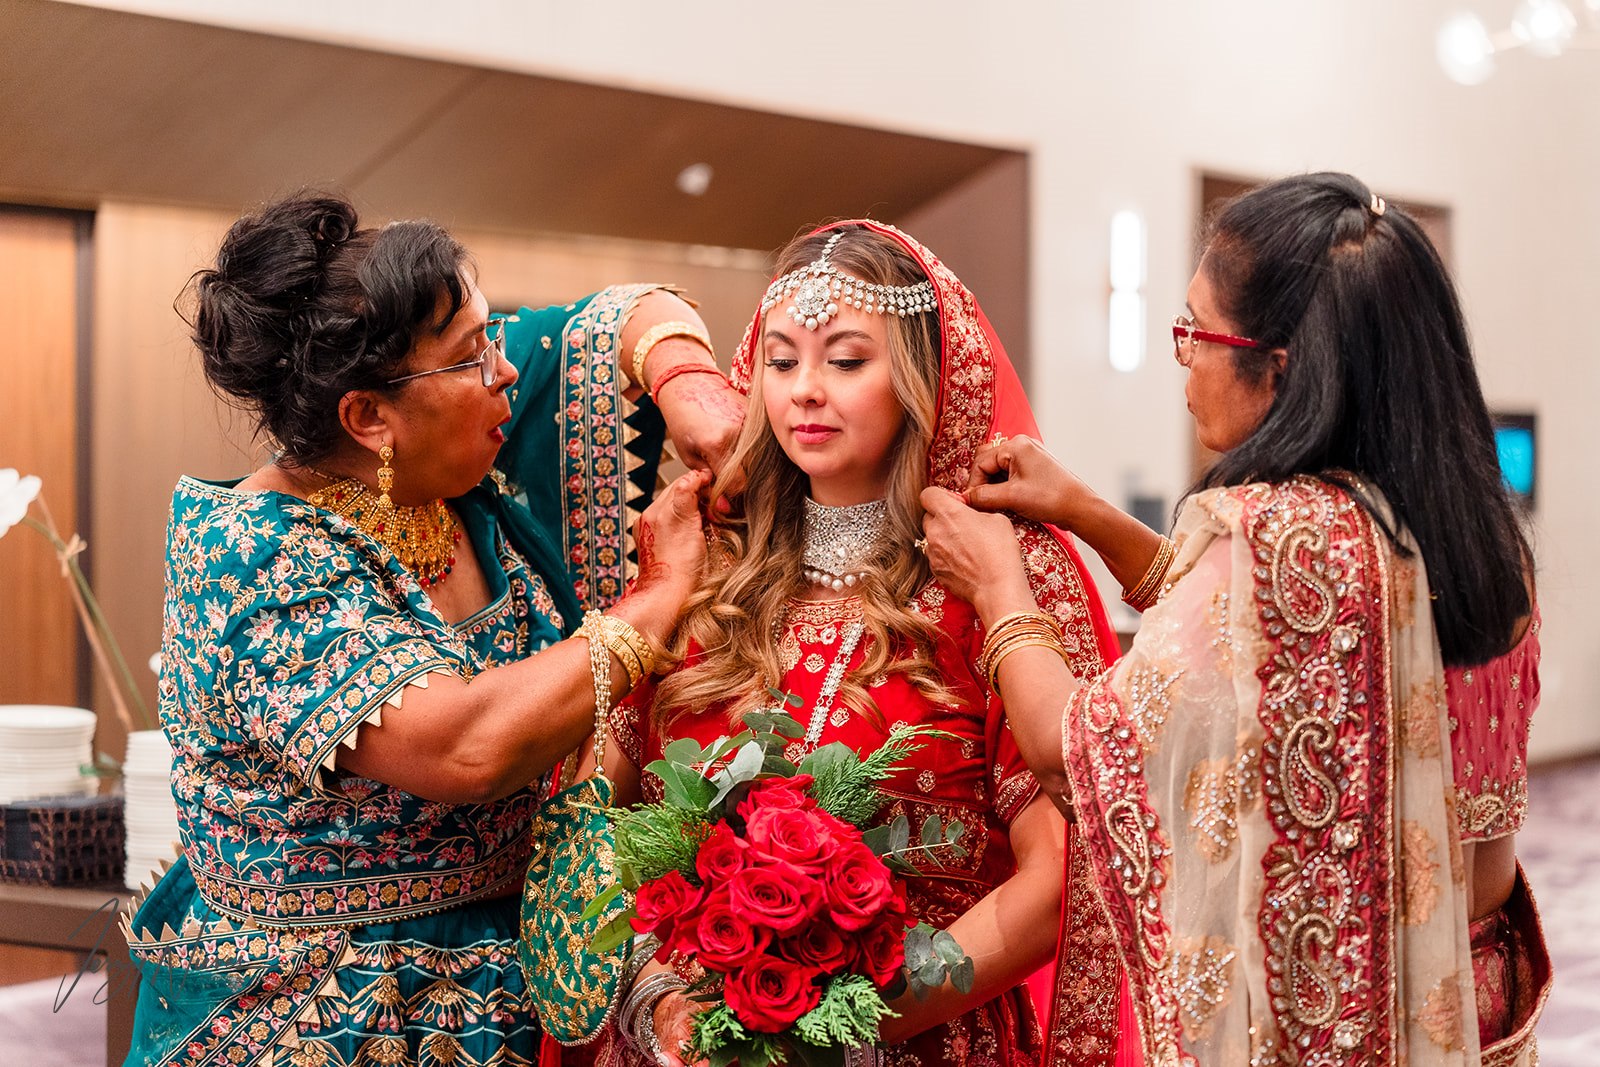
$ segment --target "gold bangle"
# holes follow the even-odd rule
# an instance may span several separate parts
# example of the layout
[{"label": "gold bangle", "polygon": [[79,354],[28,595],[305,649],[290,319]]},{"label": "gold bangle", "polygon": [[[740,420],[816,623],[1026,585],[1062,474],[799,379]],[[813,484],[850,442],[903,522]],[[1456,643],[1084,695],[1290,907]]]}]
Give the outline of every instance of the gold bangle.
[{"label": "gold bangle", "polygon": [[1027,647],[1040,647],[1049,649],[1065,663],[1067,655],[1064,647],[1058,639],[1040,636],[1028,636],[1014,639],[998,649],[989,668],[989,680],[992,691],[999,693],[998,673],[1003,660],[1013,652]]},{"label": "gold bangle", "polygon": [[602,641],[611,652],[616,655],[628,674],[630,691],[637,685],[642,677],[655,672],[656,658],[649,644],[637,630],[624,620],[616,616],[600,614],[593,624],[600,632]]},{"label": "gold bangle", "polygon": [[642,389],[649,390],[644,375],[645,361],[652,348],[669,337],[682,336],[696,341],[705,347],[714,362],[715,354],[710,338],[703,328],[691,322],[680,320],[673,320],[656,324],[647,329],[636,344],[632,357],[633,382]]},{"label": "gold bangle", "polygon": [[991,689],[998,689],[996,683],[999,660],[1010,651],[1014,642],[1026,641],[1031,643],[1044,644],[1058,650],[1065,660],[1065,648],[1059,624],[1053,616],[1041,611],[1034,610],[1011,613],[996,621],[986,634],[977,665],[978,673],[989,681]]},{"label": "gold bangle", "polygon": [[1130,589],[1124,589],[1123,601],[1138,611],[1143,612],[1155,603],[1175,554],[1174,542],[1162,536],[1155,556],[1148,570],[1138,583]]}]

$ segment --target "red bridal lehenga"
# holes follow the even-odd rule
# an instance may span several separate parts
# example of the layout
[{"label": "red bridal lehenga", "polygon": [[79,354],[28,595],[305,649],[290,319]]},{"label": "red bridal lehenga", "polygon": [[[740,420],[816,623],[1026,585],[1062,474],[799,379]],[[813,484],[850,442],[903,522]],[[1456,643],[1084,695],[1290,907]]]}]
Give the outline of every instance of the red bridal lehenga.
[{"label": "red bridal lehenga", "polygon": [[[921,749],[886,786],[891,799],[880,819],[906,814],[914,826],[930,815],[964,823],[963,857],[933,854],[907,886],[911,914],[943,928],[1016,871],[1007,831],[1011,821],[1038,793],[1039,785],[1018,754],[998,699],[974,669],[985,636],[971,607],[931,581],[914,597],[914,605],[940,632],[933,655],[947,685],[962,698],[959,709],[932,706],[901,676],[866,680],[881,717],[854,714],[831,700],[817,744],[840,741],[862,752],[878,748],[897,724],[933,724],[957,736]],[[889,1065],[1110,1065],[1115,1055],[1118,984],[1111,931],[1095,898],[1081,850],[1069,832],[1064,941],[1053,992],[1057,1010],[1043,1021],[1026,984],[1018,986],[973,1010],[881,1053]],[[922,265],[937,293],[942,351],[938,419],[927,467],[929,484],[964,489],[975,452],[993,434],[1039,433],[1015,373],[970,291],[926,249],[892,227],[863,223],[900,241]],[[1117,645],[1101,604],[1068,537],[1039,523],[1017,524],[1036,598],[1062,625],[1073,671],[1081,678],[1095,677],[1116,656]],[[784,676],[776,684],[802,701],[794,715],[804,723],[810,718],[835,664],[857,665],[865,652],[851,637],[862,610],[859,598],[826,601],[791,600],[778,627]],[[648,728],[648,687],[618,708],[613,728],[625,753],[640,768],[660,757],[664,743],[683,736],[706,743],[730,731],[725,708],[718,706],[671,720],[666,738]],[[753,324],[734,360],[734,383],[747,391],[757,347]],[[637,1059],[616,1040],[601,1058]],[[659,799],[659,782],[645,778],[645,799]]]}]

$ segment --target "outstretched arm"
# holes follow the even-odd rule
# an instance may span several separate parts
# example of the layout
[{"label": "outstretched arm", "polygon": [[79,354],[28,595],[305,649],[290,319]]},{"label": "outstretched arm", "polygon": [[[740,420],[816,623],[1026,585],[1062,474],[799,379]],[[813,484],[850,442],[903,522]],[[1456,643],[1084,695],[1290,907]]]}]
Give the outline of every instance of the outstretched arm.
[{"label": "outstretched arm", "polygon": [[[973,604],[987,630],[1009,613],[1038,610],[1026,574],[1010,518],[1003,514],[986,514],[967,506],[956,494],[930,487],[922,495],[928,544],[927,555],[935,576],[952,594]],[[1046,793],[1057,799],[1070,797],[1063,758],[1061,710],[1080,684],[1060,656],[1046,647],[1020,647],[1002,659],[998,671],[999,688],[1013,736],[1024,759]]]}]

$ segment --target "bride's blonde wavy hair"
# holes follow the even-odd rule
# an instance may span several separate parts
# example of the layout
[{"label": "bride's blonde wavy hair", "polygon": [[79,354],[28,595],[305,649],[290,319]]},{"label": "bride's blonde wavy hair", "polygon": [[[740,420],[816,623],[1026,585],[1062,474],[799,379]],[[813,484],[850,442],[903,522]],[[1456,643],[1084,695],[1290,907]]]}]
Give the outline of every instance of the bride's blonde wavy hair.
[{"label": "bride's blonde wavy hair", "polygon": [[[726,495],[731,510],[712,514],[709,579],[690,599],[668,652],[680,662],[691,646],[700,649],[699,661],[666,675],[656,692],[651,719],[658,726],[714,705],[726,704],[730,726],[746,713],[773,700],[766,690],[784,677],[777,638],[788,599],[807,588],[802,575],[804,501],[808,490],[807,478],[782,449],[771,428],[762,397],[762,323],[757,323],[749,404],[741,434],[713,489],[713,499]],[[927,477],[927,455],[936,422],[940,359],[938,317],[924,313],[902,317],[887,315],[887,347],[893,392],[904,413],[904,424],[894,444],[886,494],[888,521],[880,554],[855,588],[863,607],[863,662],[845,673],[838,698],[854,712],[880,717],[867,685],[883,676],[901,674],[929,701],[949,706],[960,700],[943,682],[930,654],[938,630],[909,604],[931,575],[925,559],[912,543],[921,535],[923,513],[919,498]],[[782,275],[816,261],[830,236],[843,232],[829,259],[843,271],[868,283],[903,286],[927,280],[921,266],[896,240],[864,227],[852,226],[795,239],[779,253],[775,275]],[[802,722],[810,709],[789,709]]]}]

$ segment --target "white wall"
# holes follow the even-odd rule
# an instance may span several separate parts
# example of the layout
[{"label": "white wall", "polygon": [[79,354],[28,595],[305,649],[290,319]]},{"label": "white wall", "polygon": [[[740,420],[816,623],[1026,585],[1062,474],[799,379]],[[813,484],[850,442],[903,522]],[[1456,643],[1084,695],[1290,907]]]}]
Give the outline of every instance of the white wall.
[{"label": "white wall", "polygon": [[[1600,439],[1591,411],[1600,400],[1600,374],[1593,354],[1600,280],[1600,204],[1591,192],[1600,150],[1600,52],[1581,52],[1552,61],[1511,54],[1488,84],[1468,90],[1446,81],[1433,62],[1434,31],[1463,0],[1183,0],[846,2],[819,0],[788,4],[458,0],[449,16],[433,0],[120,0],[102,6],[648,89],[1022,148],[1033,154],[1033,393],[1051,445],[1093,483],[1118,496],[1130,478],[1171,497],[1185,484],[1190,432],[1182,401],[1182,377],[1159,340],[1186,287],[1199,169],[1262,177],[1322,167],[1352,171],[1384,193],[1452,207],[1456,263],[1492,405],[1538,410],[1543,450],[1537,532],[1545,623],[1545,704],[1533,737],[1536,758],[1600,749],[1600,625],[1581,609],[1600,600],[1591,532],[1600,529],[1600,502],[1590,470]],[[1111,212],[1130,205],[1145,213],[1150,231],[1150,363],[1132,375],[1114,374],[1104,360],[1105,230]],[[1497,28],[1509,20],[1511,0],[1464,0]]]}]

